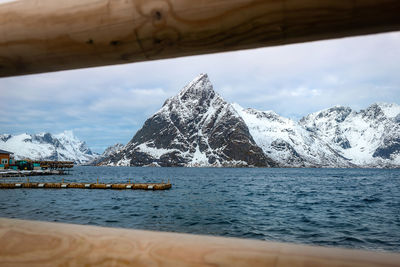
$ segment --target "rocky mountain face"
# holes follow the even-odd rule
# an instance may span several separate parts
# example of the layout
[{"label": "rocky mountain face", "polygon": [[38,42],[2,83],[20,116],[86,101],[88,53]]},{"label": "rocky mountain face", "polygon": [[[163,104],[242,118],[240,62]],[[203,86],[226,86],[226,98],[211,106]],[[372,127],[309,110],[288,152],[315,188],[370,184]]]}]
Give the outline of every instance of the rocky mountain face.
[{"label": "rocky mountain face", "polygon": [[106,165],[155,166],[248,166],[267,167],[278,166],[275,162],[263,153],[262,149],[256,144],[247,126],[232,105],[223,100],[214,90],[206,74],[201,74],[181,90],[179,94],[167,100],[161,109],[145,122],[143,126],[126,146],[119,152],[112,155],[104,160],[102,164]]},{"label": "rocky mountain face", "polygon": [[0,135],[0,149],[13,152],[16,159],[22,159],[27,158],[35,160],[50,160],[69,161],[73,161],[77,164],[87,163],[97,157],[98,155],[94,153],[87,147],[85,143],[76,138],[71,131],[66,131],[59,134],[53,135],[49,133],[43,133],[30,135],[28,134],[13,135],[7,134]]},{"label": "rocky mountain face", "polygon": [[98,163],[102,165],[133,166],[215,166],[306,167],[400,167],[400,106],[395,104],[376,103],[362,111],[354,111],[350,108],[338,106],[311,114],[297,121],[282,117],[272,111],[259,111],[251,108],[245,109],[237,104],[229,104],[215,92],[206,74],[202,74],[182,89],[179,94],[167,100],[161,109],[145,122],[143,126],[126,146],[103,157]]}]

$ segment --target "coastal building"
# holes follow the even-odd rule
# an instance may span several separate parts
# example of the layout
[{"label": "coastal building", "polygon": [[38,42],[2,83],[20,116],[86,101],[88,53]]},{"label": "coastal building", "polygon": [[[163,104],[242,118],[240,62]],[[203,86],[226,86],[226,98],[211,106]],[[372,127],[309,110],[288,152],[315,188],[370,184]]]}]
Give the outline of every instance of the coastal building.
[{"label": "coastal building", "polygon": [[13,164],[13,158],[12,156],[13,152],[11,152],[3,150],[0,149],[0,169],[8,168],[10,164]]}]

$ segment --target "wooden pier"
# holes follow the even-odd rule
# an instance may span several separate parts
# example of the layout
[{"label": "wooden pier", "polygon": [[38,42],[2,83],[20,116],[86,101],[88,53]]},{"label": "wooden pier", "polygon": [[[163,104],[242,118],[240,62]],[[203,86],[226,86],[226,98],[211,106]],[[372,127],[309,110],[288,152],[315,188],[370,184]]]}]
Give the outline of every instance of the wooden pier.
[{"label": "wooden pier", "polygon": [[0,189],[17,189],[21,188],[42,189],[50,188],[53,189],[67,189],[71,188],[78,189],[113,189],[124,190],[122,189],[131,190],[166,190],[172,187],[171,183],[130,183],[114,184],[92,183],[55,183],[51,182],[45,183],[33,183],[27,182],[25,183],[0,183]]},{"label": "wooden pier", "polygon": [[62,169],[73,168],[74,164],[74,162],[72,161],[41,161],[29,160],[29,162],[34,163],[40,164],[40,167],[44,168],[55,169]]}]

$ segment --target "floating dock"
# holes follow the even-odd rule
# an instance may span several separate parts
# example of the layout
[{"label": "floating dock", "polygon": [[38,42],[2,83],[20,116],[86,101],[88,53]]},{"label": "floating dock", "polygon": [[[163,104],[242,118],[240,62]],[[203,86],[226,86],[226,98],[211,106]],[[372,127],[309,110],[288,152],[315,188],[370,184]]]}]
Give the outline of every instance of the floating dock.
[{"label": "floating dock", "polygon": [[0,178],[20,177],[33,176],[38,176],[57,175],[64,175],[69,173],[69,171],[67,170],[1,170],[0,173]]},{"label": "floating dock", "polygon": [[113,189],[124,190],[122,189],[131,190],[166,190],[172,187],[171,183],[134,183],[114,184],[92,183],[50,183],[52,182],[46,183],[31,183],[27,182],[25,183],[0,183],[0,189],[15,189],[22,188],[41,189],[45,188],[58,189],[67,189],[71,188],[80,189]]}]

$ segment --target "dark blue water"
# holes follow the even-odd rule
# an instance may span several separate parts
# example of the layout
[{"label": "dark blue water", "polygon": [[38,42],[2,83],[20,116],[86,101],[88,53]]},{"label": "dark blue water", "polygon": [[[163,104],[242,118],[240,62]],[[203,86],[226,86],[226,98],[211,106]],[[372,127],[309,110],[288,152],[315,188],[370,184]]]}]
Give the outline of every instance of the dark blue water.
[{"label": "dark blue water", "polygon": [[101,182],[127,182],[130,177],[131,181],[146,182],[158,182],[171,180],[173,189],[165,191],[158,191],[59,189],[9,189],[0,191],[0,216],[4,217],[130,228],[214,235],[311,244],[318,245],[393,251],[400,251],[400,170],[342,169],[275,169],[201,168],[144,168],[122,167],[75,167],[71,176],[31,178],[31,181],[60,181],[95,182],[99,176]]}]

